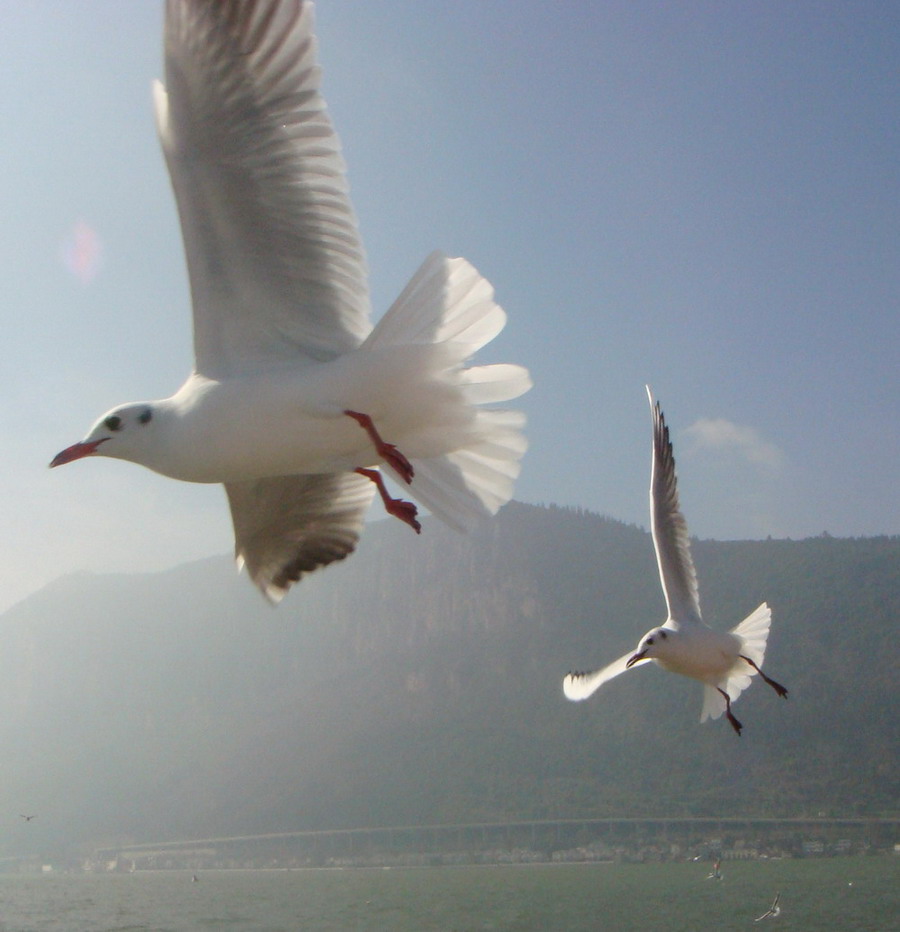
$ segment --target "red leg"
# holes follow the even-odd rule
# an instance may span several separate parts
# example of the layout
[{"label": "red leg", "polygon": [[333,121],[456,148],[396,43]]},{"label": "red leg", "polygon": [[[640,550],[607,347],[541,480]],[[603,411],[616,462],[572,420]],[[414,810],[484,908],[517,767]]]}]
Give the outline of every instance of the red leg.
[{"label": "red leg", "polygon": [[344,413],[358,422],[363,429],[367,432],[379,456],[399,474],[408,484],[412,481],[414,470],[408,459],[392,444],[386,442],[382,439],[369,415],[345,409]]},{"label": "red leg", "polygon": [[763,680],[775,690],[779,696],[787,698],[788,692],[787,688],[778,683],[764,674],[754,661],[744,655],[739,655],[743,660],[753,667]]},{"label": "red leg", "polygon": [[378,470],[360,467],[353,470],[359,474],[365,476],[374,482],[381,496],[386,511],[402,520],[414,529],[418,535],[421,531],[421,526],[416,518],[417,508],[413,503],[398,499],[391,498],[384,483],[383,478]]},{"label": "red leg", "polygon": [[731,703],[730,698],[724,690],[718,687],[716,687],[725,699],[726,703],[726,715],[729,722],[738,735],[739,737],[741,735],[742,725],[731,712]]}]

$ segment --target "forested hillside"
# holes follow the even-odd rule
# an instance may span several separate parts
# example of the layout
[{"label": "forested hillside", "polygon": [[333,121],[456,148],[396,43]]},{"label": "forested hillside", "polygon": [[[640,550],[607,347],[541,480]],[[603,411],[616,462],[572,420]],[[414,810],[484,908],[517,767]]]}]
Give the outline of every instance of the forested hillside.
[{"label": "forested hillside", "polygon": [[[371,825],[619,815],[872,814],[887,813],[897,800],[896,649],[891,635],[900,615],[900,539],[694,542],[705,619],[715,627],[732,627],[765,599],[775,612],[765,669],[791,689],[789,702],[756,681],[734,708],[746,729],[739,739],[723,720],[700,725],[701,686],[647,665],[611,683],[585,704],[568,703],[559,688],[565,671],[602,665],[633,647],[646,629],[665,618],[651,542],[644,530],[578,511],[513,504],[476,533],[463,537],[428,519],[420,538],[394,520],[371,525],[353,558],[303,581],[276,610],[266,605],[225,556],[143,576],[79,576],[62,578],[0,617],[0,801],[10,823],[2,848],[18,854],[24,844],[54,845]],[[19,811],[40,813],[34,822],[17,824]]]}]

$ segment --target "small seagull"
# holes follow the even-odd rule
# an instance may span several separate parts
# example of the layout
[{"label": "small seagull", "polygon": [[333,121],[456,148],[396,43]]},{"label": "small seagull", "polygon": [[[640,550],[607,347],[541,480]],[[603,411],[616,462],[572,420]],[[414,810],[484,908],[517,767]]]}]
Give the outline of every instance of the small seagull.
[{"label": "small seagull", "polygon": [[650,495],[651,527],[660,577],[668,609],[668,618],[662,626],[651,629],[639,642],[638,648],[598,671],[568,674],[563,681],[564,695],[572,701],[585,700],[605,683],[629,669],[653,661],[664,669],[696,679],[704,684],[704,699],[700,721],[719,718],[723,712],[738,736],[743,726],[731,712],[731,704],[751,682],[751,677],[757,674],[781,696],[786,698],[788,690],[761,671],[771,619],[771,611],[765,602],[730,632],[715,631],[707,626],[701,619],[697,578],[690,552],[690,543],[685,519],[679,508],[673,450],[664,417],[648,386],[647,391],[653,418],[652,467]]},{"label": "small seagull", "polygon": [[[436,517],[462,531],[508,502],[526,446],[522,413],[481,406],[514,399],[530,388],[529,372],[517,365],[468,366],[470,358],[503,329],[507,315],[493,300],[493,288],[467,260],[432,253],[376,325],[372,325],[365,257],[349,195],[340,145],[322,97],[312,3],[294,0],[167,0],[165,22],[165,83],[153,85],[157,128],[178,206],[192,295],[195,366],[183,386],[169,398],[119,405],[100,417],[82,440],[56,454],[51,467],[96,455],[128,460],[180,481],[224,484],[231,511],[237,560],[268,599],[275,603],[306,573],[348,556],[355,548],[376,490],[386,510],[418,532],[417,505],[388,493],[382,468]],[[140,354],[142,325],[123,316],[122,327]]]},{"label": "small seagull", "polygon": [[36,814],[20,814],[20,817],[27,822],[31,821],[37,817]]},{"label": "small seagull", "polygon": [[754,921],[757,922],[770,918],[774,918],[780,915],[781,909],[779,905],[780,893],[776,893],[775,897],[770,907],[766,912],[755,919]]},{"label": "small seagull", "polygon": [[717,881],[721,881],[723,879],[723,875],[720,869],[721,859],[717,858],[715,862],[713,871],[707,875],[706,879],[712,879]]}]

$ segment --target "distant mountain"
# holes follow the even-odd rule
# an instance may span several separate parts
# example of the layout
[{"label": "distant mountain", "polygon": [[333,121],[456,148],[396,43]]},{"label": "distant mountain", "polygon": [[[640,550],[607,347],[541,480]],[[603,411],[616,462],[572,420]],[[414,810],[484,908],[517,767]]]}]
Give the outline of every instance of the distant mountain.
[{"label": "distant mountain", "polygon": [[[723,720],[699,726],[702,687],[648,665],[608,685],[587,703],[570,704],[560,694],[565,671],[603,664],[634,646],[642,632],[665,617],[650,538],[643,530],[585,512],[513,503],[476,533],[463,537],[430,520],[419,538],[395,520],[371,525],[353,558],[303,581],[277,609],[270,608],[224,556],[149,575],[69,576],[58,580],[0,617],[0,809],[0,853],[31,853],[70,845],[368,825],[629,815],[880,814],[897,805],[896,629],[900,608],[900,538],[694,543],[705,618],[716,627],[732,627],[765,599],[775,611],[765,668],[792,691],[787,703],[757,681],[734,708],[746,729],[739,739]],[[17,813],[39,813],[27,825]]]}]

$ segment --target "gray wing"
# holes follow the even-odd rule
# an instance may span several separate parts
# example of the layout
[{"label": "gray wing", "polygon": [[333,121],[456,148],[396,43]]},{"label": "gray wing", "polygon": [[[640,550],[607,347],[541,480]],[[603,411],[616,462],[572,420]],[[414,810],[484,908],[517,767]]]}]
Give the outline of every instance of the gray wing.
[{"label": "gray wing", "polygon": [[701,622],[697,577],[690,551],[690,543],[686,522],[679,508],[674,456],[668,429],[659,405],[654,400],[648,385],[647,392],[651,407],[653,424],[652,464],[650,494],[651,528],[661,581],[665,596],[670,619],[680,624]]},{"label": "gray wing", "polygon": [[586,699],[590,696],[605,683],[629,669],[633,669],[650,661],[650,657],[636,662],[630,667],[626,667],[627,660],[634,654],[632,650],[598,671],[575,673],[570,673],[565,676],[563,682],[563,691],[566,698],[573,701],[580,701]]},{"label": "gray wing", "polygon": [[245,565],[252,580],[270,601],[277,603],[303,574],[344,558],[355,549],[364,523],[364,517],[375,491],[375,486],[368,478],[354,473],[286,476],[225,484],[234,526],[236,560]]},{"label": "gray wing", "polygon": [[197,371],[215,379],[290,360],[330,359],[357,346],[371,330],[365,261],[349,197],[339,143],[320,94],[312,4],[297,0],[167,0],[165,27],[165,87],[157,81],[154,87],[157,126],[178,204],[192,293]]}]

